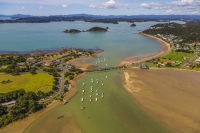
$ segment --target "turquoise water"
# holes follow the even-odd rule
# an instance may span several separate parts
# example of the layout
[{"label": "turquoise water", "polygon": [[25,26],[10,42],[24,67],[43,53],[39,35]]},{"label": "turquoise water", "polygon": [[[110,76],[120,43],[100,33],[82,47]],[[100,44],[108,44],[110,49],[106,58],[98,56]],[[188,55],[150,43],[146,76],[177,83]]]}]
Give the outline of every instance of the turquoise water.
[{"label": "turquoise water", "polygon": [[[152,22],[136,23],[137,27],[130,27],[131,23],[126,23],[124,22],[117,25],[112,24],[94,23],[90,23],[79,21],[75,22],[56,22],[36,24],[27,24],[29,23],[21,24],[20,23],[14,24],[0,24],[0,51],[9,51],[26,52],[36,50],[44,50],[60,48],[64,46],[70,47],[91,49],[95,49],[99,48],[105,50],[103,54],[106,59],[110,61],[110,66],[115,65],[123,59],[129,56],[134,55],[150,55],[156,53],[163,49],[156,41],[146,37],[136,34],[141,30],[146,29],[157,22]],[[87,33],[89,32],[84,33],[70,34],[62,33],[66,29],[70,29],[75,28],[81,30],[86,30],[94,26],[99,26],[104,28],[109,27],[109,32],[103,33]]]}]

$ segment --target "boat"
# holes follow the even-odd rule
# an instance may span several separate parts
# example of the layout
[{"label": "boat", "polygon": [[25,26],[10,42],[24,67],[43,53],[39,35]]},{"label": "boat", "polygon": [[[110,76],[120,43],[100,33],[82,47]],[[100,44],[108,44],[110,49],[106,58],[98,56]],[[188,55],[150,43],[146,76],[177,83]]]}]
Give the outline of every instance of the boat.
[{"label": "boat", "polygon": [[98,101],[98,98],[96,98],[96,101]]},{"label": "boat", "polygon": [[83,103],[84,99],[84,98],[82,98],[81,100]]}]

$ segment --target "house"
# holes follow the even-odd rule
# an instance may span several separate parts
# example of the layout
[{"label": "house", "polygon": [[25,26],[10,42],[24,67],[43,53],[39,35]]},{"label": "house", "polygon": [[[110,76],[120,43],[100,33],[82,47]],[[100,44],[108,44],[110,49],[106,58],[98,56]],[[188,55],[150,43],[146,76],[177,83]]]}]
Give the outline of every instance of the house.
[{"label": "house", "polygon": [[44,60],[43,63],[44,66],[48,66],[52,65],[52,61],[50,60]]},{"label": "house", "polygon": [[196,42],[194,43],[196,48],[200,48],[200,42]]},{"label": "house", "polygon": [[187,66],[188,67],[192,67],[193,65],[193,63],[189,63]]},{"label": "house", "polygon": [[196,59],[195,62],[196,62],[200,63],[200,57]]},{"label": "house", "polygon": [[25,66],[25,63],[23,62],[19,63],[16,64],[19,66]]},{"label": "house", "polygon": [[163,62],[163,64],[164,66],[168,64],[169,63],[171,62],[169,61],[165,61],[167,62]]},{"label": "house", "polygon": [[0,104],[3,106],[8,106],[16,103],[16,101],[9,101],[11,102],[7,102]]}]

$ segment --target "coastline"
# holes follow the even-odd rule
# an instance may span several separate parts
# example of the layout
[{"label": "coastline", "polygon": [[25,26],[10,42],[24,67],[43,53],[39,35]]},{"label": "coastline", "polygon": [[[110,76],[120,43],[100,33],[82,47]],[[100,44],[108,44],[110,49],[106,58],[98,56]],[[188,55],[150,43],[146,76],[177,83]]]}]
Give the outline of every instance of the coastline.
[{"label": "coastline", "polygon": [[163,48],[162,50],[155,54],[144,57],[137,57],[133,56],[126,58],[119,63],[118,66],[127,65],[131,65],[132,63],[141,62],[147,60],[148,60],[162,56],[168,53],[169,51],[170,53],[171,47],[170,49],[170,44],[169,44],[161,39],[157,37],[143,33],[140,32],[139,34],[153,39],[157,41]]},{"label": "coastline", "polygon": [[104,51],[102,50],[99,50],[95,51],[95,52],[92,56],[86,57],[82,57],[70,60],[69,62],[68,60],[68,64],[71,64],[80,69],[84,71],[85,70],[86,70],[97,67],[96,65],[91,65],[87,63],[85,63],[85,60],[91,59],[98,55],[100,53]]},{"label": "coastline", "polygon": [[[12,133],[10,132],[20,133],[24,132],[31,124],[32,123],[43,115],[47,113],[53,109],[59,106],[62,106],[63,104],[64,103],[59,101],[61,100],[55,100],[50,104],[49,104],[46,108],[39,111],[35,113],[31,114],[27,117],[24,119],[16,121],[8,125],[7,126],[0,129],[1,133]],[[64,94],[64,100],[69,101],[76,93],[77,92],[76,88],[78,81],[86,74],[84,73],[79,75],[72,81],[70,81],[70,84],[69,91]]]},{"label": "coastline", "polygon": [[[20,133],[26,130],[26,128],[28,128],[30,124],[46,113],[55,108],[63,104],[64,103],[59,101],[59,100],[55,100],[50,104],[46,107],[46,108],[39,111],[35,113],[29,115],[29,116],[22,120],[16,121],[8,125],[7,126],[0,129],[2,133],[9,133],[11,132]],[[64,98],[62,98],[66,101],[69,101],[76,93],[77,92],[76,87],[78,83],[78,81],[86,74],[84,73],[77,76],[76,76],[74,80],[70,81],[69,91],[64,94]],[[82,65],[82,70],[86,70],[91,67],[93,67],[93,66],[86,63],[84,64],[82,63],[84,60],[92,58],[96,56],[100,53],[104,51],[102,50],[95,50],[93,55],[88,57],[82,57],[70,60],[68,63],[71,63],[77,67],[76,62],[78,62],[78,67]]]}]

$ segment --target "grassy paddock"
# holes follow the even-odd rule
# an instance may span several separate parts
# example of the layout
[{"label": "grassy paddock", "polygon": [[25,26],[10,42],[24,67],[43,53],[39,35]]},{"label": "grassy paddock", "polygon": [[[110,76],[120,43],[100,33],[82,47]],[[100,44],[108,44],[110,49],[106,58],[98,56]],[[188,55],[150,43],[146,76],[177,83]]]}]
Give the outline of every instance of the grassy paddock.
[{"label": "grassy paddock", "polygon": [[172,60],[170,61],[176,60],[177,61],[184,62],[185,61],[183,57],[184,56],[188,58],[192,57],[193,55],[193,53],[178,52],[172,51],[170,53],[165,56],[160,58],[160,61],[164,62],[167,61]]},{"label": "grassy paddock", "polygon": [[4,81],[11,80],[11,82],[6,84],[4,84],[0,83],[0,93],[5,93],[10,91],[19,89],[23,88],[24,89],[27,91],[32,91],[36,92],[40,90],[44,92],[50,91],[52,89],[53,81],[53,77],[47,74],[43,73],[41,73],[34,75],[28,74],[24,74],[16,76],[8,75],[0,75],[0,82]]}]

